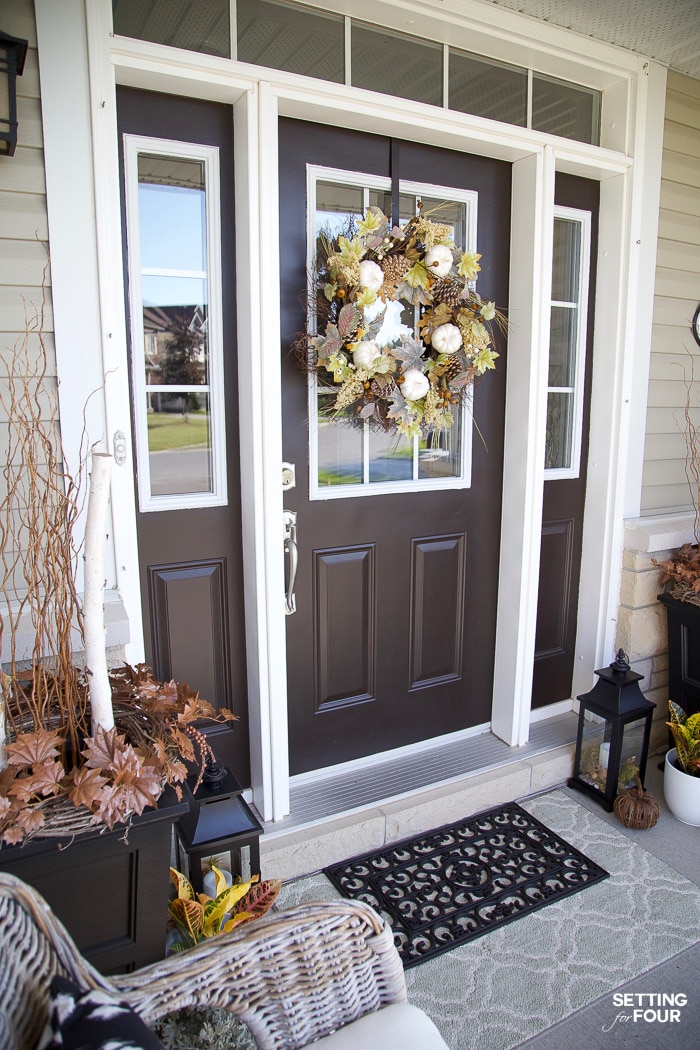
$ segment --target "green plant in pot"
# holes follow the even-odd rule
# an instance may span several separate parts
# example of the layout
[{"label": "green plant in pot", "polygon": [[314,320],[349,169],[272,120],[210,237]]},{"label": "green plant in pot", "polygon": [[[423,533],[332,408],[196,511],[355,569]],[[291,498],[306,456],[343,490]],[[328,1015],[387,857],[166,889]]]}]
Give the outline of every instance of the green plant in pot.
[{"label": "green plant in pot", "polygon": [[667,753],[664,771],[664,794],[666,802],[673,815],[683,822],[695,826],[700,826],[700,712],[689,715],[675,702],[669,701],[670,720],[668,724],[676,746]]}]

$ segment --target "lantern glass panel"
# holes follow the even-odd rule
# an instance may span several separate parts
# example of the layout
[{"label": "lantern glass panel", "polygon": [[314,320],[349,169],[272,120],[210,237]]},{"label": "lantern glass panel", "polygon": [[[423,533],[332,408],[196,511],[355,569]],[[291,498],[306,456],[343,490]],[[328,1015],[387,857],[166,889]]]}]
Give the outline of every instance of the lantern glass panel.
[{"label": "lantern glass panel", "polygon": [[579,768],[578,774],[581,781],[604,794],[606,790],[610,744],[612,736],[612,721],[600,719],[595,716],[588,716],[584,721],[581,737]]},{"label": "lantern glass panel", "polygon": [[640,770],[647,718],[640,718],[623,726],[623,737],[620,761],[620,772],[618,784],[618,790],[632,786],[636,783],[636,779],[640,774]]}]

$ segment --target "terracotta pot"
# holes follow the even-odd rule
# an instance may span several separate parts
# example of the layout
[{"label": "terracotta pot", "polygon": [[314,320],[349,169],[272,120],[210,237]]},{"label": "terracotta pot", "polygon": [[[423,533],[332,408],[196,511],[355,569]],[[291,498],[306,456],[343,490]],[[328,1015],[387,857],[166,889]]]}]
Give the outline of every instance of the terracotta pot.
[{"label": "terracotta pot", "polygon": [[695,777],[685,773],[676,765],[677,753],[676,749],[671,749],[666,756],[664,774],[664,797],[669,809],[678,820],[689,825],[700,827],[700,777]]}]

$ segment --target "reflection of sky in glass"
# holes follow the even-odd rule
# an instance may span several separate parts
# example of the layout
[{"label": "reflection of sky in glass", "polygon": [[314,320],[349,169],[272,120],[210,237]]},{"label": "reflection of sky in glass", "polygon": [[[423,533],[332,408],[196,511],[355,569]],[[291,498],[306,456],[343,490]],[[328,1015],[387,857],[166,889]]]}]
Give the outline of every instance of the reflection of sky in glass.
[{"label": "reflection of sky in glass", "polygon": [[146,183],[139,183],[139,208],[142,267],[201,271],[205,269],[205,192],[198,189]]},{"label": "reflection of sky in glass", "polygon": [[197,278],[143,276],[142,281],[142,291],[143,303],[145,307],[187,306],[202,305],[207,304],[207,281]]},{"label": "reflection of sky in glass", "polygon": [[376,343],[381,347],[397,345],[402,334],[409,336],[413,336],[413,329],[402,322],[402,315],[405,305],[399,301],[390,301],[385,303],[378,299],[377,302],[368,307],[364,311],[365,320],[371,321],[381,314],[385,307],[384,318],[381,328],[374,338]]},{"label": "reflection of sky in glass", "polygon": [[319,233],[323,231],[331,240],[340,235],[346,236],[350,229],[351,220],[356,220],[362,217],[360,212],[353,213],[345,212],[330,212],[319,210],[316,214],[316,228]]}]

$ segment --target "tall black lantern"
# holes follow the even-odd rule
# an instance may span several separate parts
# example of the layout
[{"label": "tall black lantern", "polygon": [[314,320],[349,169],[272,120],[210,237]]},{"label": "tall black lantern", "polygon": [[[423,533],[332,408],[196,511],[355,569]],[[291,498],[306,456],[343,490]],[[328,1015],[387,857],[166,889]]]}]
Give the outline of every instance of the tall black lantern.
[{"label": "tall black lantern", "polygon": [[264,829],[242,796],[242,788],[234,775],[219,762],[208,762],[200,787],[194,792],[194,780],[185,781],[184,795],[188,803],[188,812],[180,818],[176,826],[178,858],[182,858],[183,849],[187,859],[186,866],[178,859],[180,870],[185,867],[195,892],[203,892],[203,878],[211,863],[246,881],[253,875],[260,875],[259,837]]},{"label": "tall black lantern", "polygon": [[0,31],[0,156],[13,156],[16,147],[18,126],[16,96],[16,77],[22,75],[27,51],[28,42],[11,36]]},{"label": "tall black lantern", "polygon": [[620,648],[614,661],[609,667],[594,671],[599,680],[591,691],[578,697],[580,705],[573,775],[568,782],[570,786],[587,793],[598,800],[608,811],[612,811],[615,798],[619,791],[634,784],[638,776],[644,781],[653,711],[656,705],[643,696],[639,684],[643,676],[630,670],[627,655]]}]

